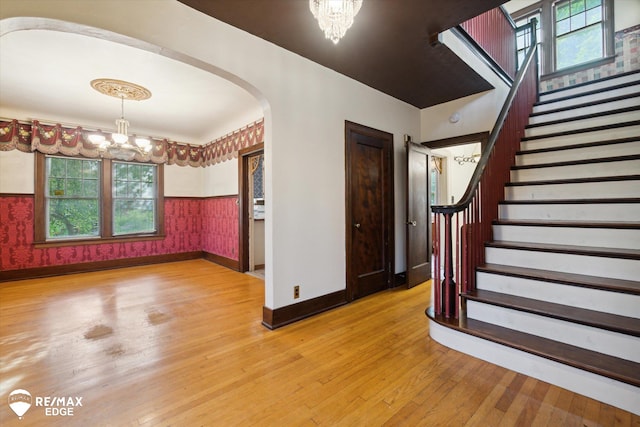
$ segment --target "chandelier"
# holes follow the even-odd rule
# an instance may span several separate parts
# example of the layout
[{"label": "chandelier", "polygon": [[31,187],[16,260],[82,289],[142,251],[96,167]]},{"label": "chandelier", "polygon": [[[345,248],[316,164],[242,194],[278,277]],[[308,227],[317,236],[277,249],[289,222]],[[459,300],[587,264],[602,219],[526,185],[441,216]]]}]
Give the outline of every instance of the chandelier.
[{"label": "chandelier", "polygon": [[132,160],[138,154],[145,155],[152,150],[151,141],[147,138],[137,137],[136,135],[130,136],[128,132],[129,123],[124,117],[124,100],[143,100],[151,97],[151,92],[147,89],[138,85],[120,80],[108,79],[96,79],[91,81],[91,87],[103,94],[121,99],[121,117],[115,121],[117,131],[110,134],[106,134],[100,131],[89,135],[90,142],[97,145],[102,155],[108,154],[108,156],[122,160]]},{"label": "chandelier", "polygon": [[320,28],[324,31],[325,37],[332,40],[335,45],[339,40],[343,37],[348,29],[352,26],[355,15],[359,12],[362,4],[362,0],[309,0],[309,6],[313,15],[318,21]]}]

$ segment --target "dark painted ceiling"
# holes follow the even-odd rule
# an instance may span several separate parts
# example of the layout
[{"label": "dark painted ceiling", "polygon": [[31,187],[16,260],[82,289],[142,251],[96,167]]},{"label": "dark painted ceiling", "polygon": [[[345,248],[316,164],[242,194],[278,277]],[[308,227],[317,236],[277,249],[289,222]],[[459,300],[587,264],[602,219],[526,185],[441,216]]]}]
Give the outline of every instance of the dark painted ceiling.
[{"label": "dark painted ceiling", "polygon": [[506,0],[365,0],[352,26],[336,46],[325,37],[310,11],[307,0],[179,0],[186,5],[316,62],[417,107],[424,108],[490,89],[490,85],[446,47],[429,43],[430,35],[434,35],[502,4]]}]

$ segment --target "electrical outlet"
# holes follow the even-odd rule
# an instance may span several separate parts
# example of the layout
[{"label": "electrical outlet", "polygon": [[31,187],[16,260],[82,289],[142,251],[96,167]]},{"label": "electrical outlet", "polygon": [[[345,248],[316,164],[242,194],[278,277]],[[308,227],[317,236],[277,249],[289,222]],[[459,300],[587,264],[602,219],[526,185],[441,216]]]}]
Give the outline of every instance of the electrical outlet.
[{"label": "electrical outlet", "polygon": [[297,285],[295,286],[294,287],[294,299],[296,299],[300,297],[300,287],[301,286]]}]

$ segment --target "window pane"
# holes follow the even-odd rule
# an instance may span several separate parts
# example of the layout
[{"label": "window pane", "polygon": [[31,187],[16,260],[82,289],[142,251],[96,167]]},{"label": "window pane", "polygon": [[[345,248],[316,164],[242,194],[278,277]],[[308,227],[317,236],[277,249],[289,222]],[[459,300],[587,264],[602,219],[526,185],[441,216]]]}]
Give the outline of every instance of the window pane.
[{"label": "window pane", "polygon": [[99,206],[98,199],[50,199],[48,203],[48,230],[47,237],[52,238],[77,237],[94,237],[99,236]]},{"label": "window pane", "polygon": [[601,21],[602,19],[602,9],[601,7],[597,7],[586,12],[586,25],[590,25]]},{"label": "window pane", "polygon": [[82,196],[82,180],[80,179],[67,179],[66,182],[66,194],[64,194],[68,197],[77,197]]},{"label": "window pane", "polygon": [[557,37],[556,51],[557,69],[561,69],[596,59],[601,58],[603,54],[602,31],[600,25],[594,25],[558,38]]},{"label": "window pane", "polygon": [[115,172],[114,175],[116,180],[126,180],[127,178],[127,166],[126,164],[118,163],[114,163],[114,168]]},{"label": "window pane", "polygon": [[601,0],[586,0],[586,9],[591,9],[595,7],[601,6],[602,2]]},{"label": "window pane", "polygon": [[47,157],[46,164],[48,193],[45,194],[46,212],[45,220],[46,228],[45,238],[94,237],[99,236],[100,202],[100,183],[99,167],[100,161],[69,158]]},{"label": "window pane", "polygon": [[570,5],[568,2],[560,5],[557,5],[556,10],[556,21],[564,19],[569,18],[570,14]]},{"label": "window pane", "polygon": [[86,179],[98,179],[99,177],[99,170],[98,166],[99,166],[98,162],[83,162],[84,169],[83,170],[83,177]]},{"label": "window pane", "polygon": [[144,183],[142,184],[141,195],[142,198],[153,199],[155,194],[155,188],[153,184],[154,183]]},{"label": "window pane", "polygon": [[561,35],[569,32],[571,28],[570,25],[570,21],[569,19],[565,19],[563,20],[558,22],[556,26],[556,30],[558,35]]},{"label": "window pane", "polygon": [[99,184],[98,180],[85,180],[84,182],[83,193],[83,197],[93,198],[97,198],[99,195]]},{"label": "window pane", "polygon": [[114,173],[120,178],[114,182],[113,219],[113,230],[115,235],[142,233],[152,233],[156,231],[156,210],[156,166],[150,165],[113,163],[117,169]]},{"label": "window pane", "polygon": [[581,13],[579,14],[571,17],[571,30],[573,31],[581,28],[585,26],[585,13]]},{"label": "window pane", "polygon": [[573,15],[584,11],[585,9],[585,1],[583,0],[572,0],[571,3],[571,15]]},{"label": "window pane", "polygon": [[114,201],[114,234],[119,234],[148,233],[155,232],[155,201],[118,199]]}]

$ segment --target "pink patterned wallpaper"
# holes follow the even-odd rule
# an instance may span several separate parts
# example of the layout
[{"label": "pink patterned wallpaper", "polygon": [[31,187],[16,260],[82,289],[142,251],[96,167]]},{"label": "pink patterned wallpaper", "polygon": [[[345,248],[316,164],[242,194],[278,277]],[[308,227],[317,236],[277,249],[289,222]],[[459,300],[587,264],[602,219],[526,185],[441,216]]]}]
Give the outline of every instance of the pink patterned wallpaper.
[{"label": "pink patterned wallpaper", "polygon": [[239,237],[238,233],[239,207],[237,201],[237,196],[231,196],[229,197],[224,197],[204,199],[202,205],[202,250],[211,253],[223,256],[230,259],[238,260],[238,247]]},{"label": "pink patterned wallpaper", "polygon": [[22,269],[156,255],[198,251],[202,250],[236,260],[238,259],[238,208],[236,204],[237,196],[221,198],[200,199],[192,198],[165,198],[165,239],[152,241],[109,243],[37,249],[33,247],[34,227],[34,197],[29,195],[17,195],[4,196],[0,195],[0,271]]}]

